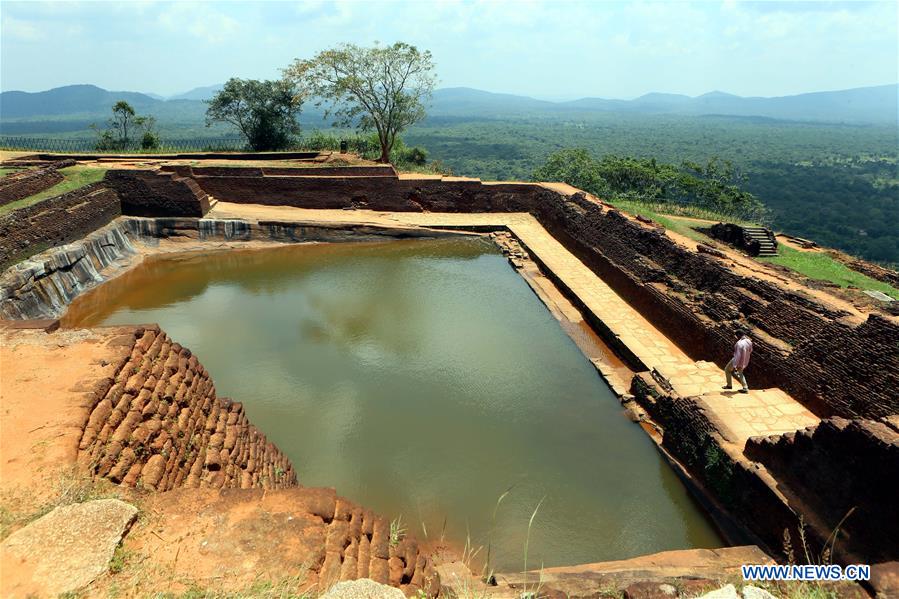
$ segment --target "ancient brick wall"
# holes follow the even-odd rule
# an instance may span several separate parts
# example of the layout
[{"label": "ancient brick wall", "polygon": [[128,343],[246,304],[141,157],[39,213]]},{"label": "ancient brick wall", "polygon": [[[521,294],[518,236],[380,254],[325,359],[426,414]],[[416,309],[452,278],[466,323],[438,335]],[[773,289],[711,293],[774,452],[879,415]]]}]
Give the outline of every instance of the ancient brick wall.
[{"label": "ancient brick wall", "polygon": [[750,438],[745,451],[749,457],[764,464],[785,487],[784,491],[798,496],[819,515],[828,531],[834,529],[851,508],[856,510],[842,523],[839,543],[861,553],[860,557],[869,563],[899,559],[899,519],[896,515],[896,503],[899,498],[899,433],[885,423],[866,420],[851,420],[834,418],[822,421],[816,427],[784,435]]},{"label": "ancient brick wall", "polygon": [[899,272],[874,264],[836,252],[831,252],[831,255],[836,254],[837,259],[842,260],[849,268],[872,278],[889,284],[892,286],[899,288]]},{"label": "ancient brick wall", "polygon": [[228,202],[292,206],[306,208],[369,208],[378,210],[407,211],[433,210],[450,212],[521,211],[527,210],[538,188],[534,185],[510,183],[485,184],[477,180],[428,178],[416,179],[395,179],[385,176],[328,178],[273,176],[198,176],[194,179],[202,189],[217,199]]},{"label": "ancient brick wall", "polygon": [[871,314],[864,323],[852,323],[846,313],[831,310],[811,299],[762,280],[737,275],[710,256],[681,248],[658,229],[644,227],[580,195],[566,198],[548,190],[535,201],[534,212],[546,228],[694,359],[711,360],[723,367],[732,354],[735,330],[741,325],[752,325],[755,349],[747,375],[752,387],[780,386],[821,416],[875,418],[899,413],[899,333],[899,321]]},{"label": "ancient brick wall", "polygon": [[31,206],[12,211],[0,217],[0,271],[47,248],[72,242],[105,225],[121,214],[118,198],[114,192],[96,183],[62,195],[46,199]]},{"label": "ancient brick wall", "polygon": [[124,350],[114,378],[107,379],[95,392],[96,405],[92,408],[79,445],[79,463],[88,466],[93,473],[124,485],[166,490],[181,486],[223,488],[276,488],[296,485],[296,475],[288,459],[248,421],[241,404],[219,397],[206,370],[189,350],[172,341],[157,325],[135,328],[122,339]]},{"label": "ancient brick wall", "polygon": [[174,172],[180,176],[190,177],[201,176],[232,176],[251,177],[274,176],[364,177],[383,176],[397,178],[397,174],[392,165],[343,166],[252,167],[204,166],[181,165],[163,165],[160,170],[168,172]]},{"label": "ancient brick wall", "polygon": [[63,181],[64,177],[56,168],[49,167],[33,170],[27,170],[0,178],[0,206],[31,196],[47,189]]},{"label": "ancient brick wall", "polygon": [[198,187],[192,179],[181,177],[176,174],[145,170],[125,169],[110,169],[106,175],[103,183],[117,192],[121,202],[122,214],[137,216],[203,216],[209,209],[209,201],[206,193]]}]

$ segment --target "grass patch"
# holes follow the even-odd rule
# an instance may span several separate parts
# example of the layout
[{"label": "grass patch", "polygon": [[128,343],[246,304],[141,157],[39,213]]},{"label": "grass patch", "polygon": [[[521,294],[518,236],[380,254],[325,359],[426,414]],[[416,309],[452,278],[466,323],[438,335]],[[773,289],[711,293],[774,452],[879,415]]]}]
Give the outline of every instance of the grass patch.
[{"label": "grass patch", "polygon": [[24,169],[17,167],[2,167],[0,170],[0,178],[4,177],[11,174],[18,172]]},{"label": "grass patch", "polygon": [[[723,222],[737,222],[722,215],[717,214],[696,207],[661,204],[652,204],[630,201],[616,201],[608,202],[629,214],[638,215],[653,220],[667,229],[698,242],[707,243],[711,240],[705,235],[697,231],[693,227],[709,227],[708,221]],[[680,218],[669,218],[674,215]]]},{"label": "grass patch", "polygon": [[192,586],[181,594],[167,593],[158,593],[151,595],[154,599],[312,599],[313,594],[297,592],[297,588],[303,583],[304,576],[297,576],[274,582],[268,581],[262,581],[255,584],[246,589],[235,591],[227,591],[204,588],[200,586]]},{"label": "grass patch", "polygon": [[106,168],[101,168],[76,165],[58,171],[65,177],[63,181],[44,191],[0,207],[0,214],[4,214],[14,210],[32,205],[42,200],[69,192],[102,180],[107,170]]},{"label": "grass patch", "polygon": [[104,479],[94,479],[73,469],[60,471],[53,488],[46,498],[40,499],[30,494],[4,493],[0,498],[0,540],[4,539],[14,531],[45,515],[57,507],[98,499],[121,498],[119,488]]},{"label": "grass patch", "polygon": [[854,287],[866,290],[880,291],[899,301],[899,290],[886,283],[872,278],[849,268],[844,264],[834,259],[822,252],[805,252],[780,244],[778,248],[778,256],[774,257],[756,258],[760,261],[783,266],[812,279],[830,282],[844,288],[849,287]]},{"label": "grass patch", "polygon": [[[853,287],[865,290],[880,291],[899,301],[899,290],[886,283],[853,270],[824,252],[804,252],[779,243],[777,257],[757,257],[758,261],[782,266],[808,278],[832,283],[843,288]],[[658,223],[667,229],[698,242],[708,243],[711,239],[693,228],[710,226],[704,221],[729,222],[745,225],[755,224],[698,208],[666,204],[648,204],[630,201],[614,201],[610,203],[628,213],[645,217]]]}]

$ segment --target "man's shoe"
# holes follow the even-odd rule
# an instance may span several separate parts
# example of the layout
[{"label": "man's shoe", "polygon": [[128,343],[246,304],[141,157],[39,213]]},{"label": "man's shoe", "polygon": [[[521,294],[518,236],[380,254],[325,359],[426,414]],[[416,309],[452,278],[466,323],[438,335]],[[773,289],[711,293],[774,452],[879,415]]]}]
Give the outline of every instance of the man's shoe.
[{"label": "man's shoe", "polygon": [[748,394],[749,392],[750,391],[746,388],[743,388],[739,390],[739,393]]},{"label": "man's shoe", "polygon": [[726,386],[722,386],[722,389],[728,390],[732,389],[732,386],[730,385],[724,385]]}]

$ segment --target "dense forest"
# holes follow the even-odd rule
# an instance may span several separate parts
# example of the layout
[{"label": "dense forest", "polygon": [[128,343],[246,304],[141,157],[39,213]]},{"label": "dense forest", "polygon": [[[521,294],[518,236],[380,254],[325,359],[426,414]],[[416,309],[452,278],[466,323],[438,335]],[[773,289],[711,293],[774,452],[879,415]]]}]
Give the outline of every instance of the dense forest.
[{"label": "dense forest", "polygon": [[702,164],[715,157],[731,161],[745,178],[741,185],[768,206],[768,222],[775,228],[876,261],[893,264],[899,263],[899,135],[894,125],[858,125],[793,122],[751,117],[644,115],[605,113],[582,118],[482,119],[432,119],[410,130],[405,137],[406,144],[426,147],[430,156],[457,174],[488,179],[529,180],[553,152],[568,148],[584,148],[597,157],[610,155],[650,158],[667,163],[695,162]]}]

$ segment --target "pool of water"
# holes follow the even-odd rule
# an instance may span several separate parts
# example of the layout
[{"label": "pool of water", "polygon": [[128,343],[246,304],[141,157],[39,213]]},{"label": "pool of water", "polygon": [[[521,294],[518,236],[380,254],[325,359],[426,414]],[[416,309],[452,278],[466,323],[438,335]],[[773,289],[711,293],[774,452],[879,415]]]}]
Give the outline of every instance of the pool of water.
[{"label": "pool of water", "polygon": [[528,566],[533,568],[622,558],[666,549],[721,546],[722,541],[643,431],[625,417],[617,399],[530,289],[491,243],[481,238],[283,246],[271,249],[182,254],[148,258],[141,266],[79,298],[63,320],[66,326],[158,322],[171,337],[192,350],[211,373],[219,394],[244,402],[249,418],[290,457],[304,486],[335,486],[339,493],[402,522],[416,537],[492,546],[493,565],[502,570],[521,570],[530,517],[539,505],[530,533]]}]

